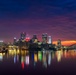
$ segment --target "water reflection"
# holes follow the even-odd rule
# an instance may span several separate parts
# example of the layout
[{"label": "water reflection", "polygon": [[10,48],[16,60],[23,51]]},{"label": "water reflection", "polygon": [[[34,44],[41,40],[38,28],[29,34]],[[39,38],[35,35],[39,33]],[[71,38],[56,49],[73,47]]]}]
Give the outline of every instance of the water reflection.
[{"label": "water reflection", "polygon": [[3,59],[3,56],[1,52],[0,54],[0,61],[4,60]]},{"label": "water reflection", "polygon": [[25,67],[26,66],[31,66],[29,65],[35,66],[36,66],[36,65],[41,63],[42,68],[44,66],[46,68],[47,68],[53,64],[54,62],[52,61],[56,61],[57,63],[62,61],[64,57],[65,59],[70,58],[76,58],[76,51],[75,50],[71,50],[67,51],[68,50],[62,51],[64,50],[56,51],[32,51],[18,50],[8,50],[10,51],[6,54],[4,53],[0,53],[0,62],[3,62],[3,60],[7,55],[7,58],[12,58],[10,59],[14,58],[13,59],[14,64],[20,63],[20,64],[23,70]]},{"label": "water reflection", "polygon": [[46,58],[47,60],[46,56],[46,52],[43,52],[43,64],[47,69],[47,61]]},{"label": "water reflection", "polygon": [[50,67],[51,63],[51,52],[49,52],[48,57],[48,64]]},{"label": "water reflection", "polygon": [[56,53],[57,57],[57,61],[60,62],[62,57],[62,51],[57,51]]},{"label": "water reflection", "polygon": [[0,61],[3,61],[3,56],[5,56],[5,53],[0,53]]}]

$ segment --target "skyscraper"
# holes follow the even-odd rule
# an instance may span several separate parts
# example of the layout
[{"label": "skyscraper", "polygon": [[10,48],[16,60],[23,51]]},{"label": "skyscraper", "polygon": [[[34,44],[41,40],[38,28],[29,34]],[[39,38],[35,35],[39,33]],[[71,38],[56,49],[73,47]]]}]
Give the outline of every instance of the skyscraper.
[{"label": "skyscraper", "polygon": [[20,36],[20,39],[23,40],[26,38],[26,33],[24,32],[22,32]]},{"label": "skyscraper", "polygon": [[34,34],[32,40],[33,43],[37,43],[38,39],[36,34]]},{"label": "skyscraper", "polygon": [[62,45],[61,46],[61,41],[62,40],[58,39],[57,44],[57,48],[60,49],[61,49]]},{"label": "skyscraper", "polygon": [[3,40],[0,40],[0,46],[3,46],[4,42]]},{"label": "skyscraper", "polygon": [[48,36],[48,44],[52,44],[52,40],[51,36]]},{"label": "skyscraper", "polygon": [[61,46],[61,41],[62,40],[58,39],[57,44],[59,46]]},{"label": "skyscraper", "polygon": [[14,38],[14,42],[13,43],[15,44],[17,40],[15,36]]},{"label": "skyscraper", "polygon": [[43,33],[42,36],[42,43],[45,44],[47,43],[47,33]]}]

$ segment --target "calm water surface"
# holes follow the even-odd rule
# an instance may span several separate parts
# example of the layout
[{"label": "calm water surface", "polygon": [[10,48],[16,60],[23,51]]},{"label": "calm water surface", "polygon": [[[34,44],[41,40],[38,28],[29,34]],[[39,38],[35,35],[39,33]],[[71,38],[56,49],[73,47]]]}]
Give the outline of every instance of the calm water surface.
[{"label": "calm water surface", "polygon": [[75,50],[71,50],[67,51],[66,50],[64,51],[60,50],[62,51],[36,51],[38,52],[34,51],[30,51],[32,52],[21,50],[22,51],[16,50],[18,51],[14,50],[8,50],[10,51],[6,54],[4,53],[0,53],[0,75],[5,75],[3,74],[8,75],[76,75],[76,52]]}]

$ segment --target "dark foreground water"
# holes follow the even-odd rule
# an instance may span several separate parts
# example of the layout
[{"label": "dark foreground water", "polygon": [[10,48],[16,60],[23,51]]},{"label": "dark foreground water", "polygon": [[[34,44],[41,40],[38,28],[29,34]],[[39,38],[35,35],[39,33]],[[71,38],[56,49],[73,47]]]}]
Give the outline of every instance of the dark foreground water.
[{"label": "dark foreground water", "polygon": [[76,75],[76,52],[75,50],[71,50],[67,51],[66,50],[64,51],[60,50],[62,51],[37,51],[39,52],[34,51],[33,53],[33,51],[29,52],[30,51],[21,51],[17,50],[17,51],[15,50],[11,51],[13,50],[9,50],[9,52],[7,54],[3,53],[4,54],[0,53],[0,75]]}]

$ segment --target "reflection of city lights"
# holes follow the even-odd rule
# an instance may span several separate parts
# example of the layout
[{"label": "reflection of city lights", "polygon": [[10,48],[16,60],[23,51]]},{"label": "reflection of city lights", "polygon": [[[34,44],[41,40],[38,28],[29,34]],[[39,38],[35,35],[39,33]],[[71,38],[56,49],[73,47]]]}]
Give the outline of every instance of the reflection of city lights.
[{"label": "reflection of city lights", "polygon": [[43,64],[47,69],[47,63],[45,62]]},{"label": "reflection of city lights", "polygon": [[19,52],[21,51],[17,50],[17,54],[21,53]]},{"label": "reflection of city lights", "polygon": [[43,54],[43,65],[47,68],[46,56],[46,54]]},{"label": "reflection of city lights", "polygon": [[57,51],[57,61],[60,62],[61,60],[61,55],[62,57],[61,52],[62,51]]},{"label": "reflection of city lights", "polygon": [[25,53],[26,52],[21,50],[21,54],[24,55]]},{"label": "reflection of city lights", "polygon": [[9,50],[9,54],[13,55],[16,54],[14,50]]},{"label": "reflection of city lights", "polygon": [[23,70],[24,68],[24,57],[22,55],[21,60],[21,64]]},{"label": "reflection of city lights", "polygon": [[21,62],[24,62],[24,57],[22,55],[21,59]]},{"label": "reflection of city lights", "polygon": [[53,51],[52,54],[52,59],[54,59],[55,55]]},{"label": "reflection of city lights", "polygon": [[37,43],[39,41],[36,39],[35,38],[34,43]]},{"label": "reflection of city lights", "polygon": [[14,50],[14,54],[16,54],[16,50]]},{"label": "reflection of city lights", "polygon": [[16,55],[14,55],[14,63],[16,63]]},{"label": "reflection of city lights", "polygon": [[2,56],[2,53],[0,53],[0,56]]},{"label": "reflection of city lights", "polygon": [[0,61],[4,60],[3,59],[3,56],[0,55]]},{"label": "reflection of city lights", "polygon": [[36,66],[36,62],[34,62],[34,66]]},{"label": "reflection of city lights", "polygon": [[21,63],[22,69],[24,69],[24,62]]},{"label": "reflection of city lights", "polygon": [[37,54],[34,54],[34,62],[37,62]]},{"label": "reflection of city lights", "polygon": [[66,51],[65,49],[64,53],[65,59],[66,57]]},{"label": "reflection of city lights", "polygon": [[6,53],[2,53],[3,57],[5,54]]},{"label": "reflection of city lights", "polygon": [[27,65],[29,65],[29,56],[26,56],[25,60],[26,58],[25,63]]},{"label": "reflection of city lights", "polygon": [[52,64],[51,63],[51,53],[49,53],[48,58],[48,65]]},{"label": "reflection of city lights", "polygon": [[4,60],[3,59],[3,55],[4,54],[0,53],[0,61]]},{"label": "reflection of city lights", "polygon": [[47,55],[43,54],[43,62],[46,62],[46,56]]},{"label": "reflection of city lights", "polygon": [[39,50],[38,54],[38,58],[41,62],[42,58],[42,54]]}]

